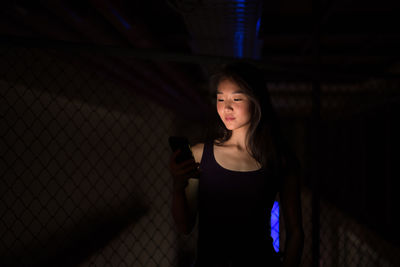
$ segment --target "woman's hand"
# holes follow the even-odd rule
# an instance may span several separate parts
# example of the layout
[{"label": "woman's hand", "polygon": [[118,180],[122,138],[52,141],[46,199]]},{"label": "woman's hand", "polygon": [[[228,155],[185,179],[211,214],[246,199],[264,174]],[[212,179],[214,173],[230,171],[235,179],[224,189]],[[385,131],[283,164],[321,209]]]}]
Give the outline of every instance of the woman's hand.
[{"label": "woman's hand", "polygon": [[188,184],[188,180],[190,177],[194,177],[199,175],[199,163],[196,163],[194,159],[190,159],[186,161],[180,163],[176,163],[175,159],[179,154],[182,151],[179,149],[173,153],[170,159],[169,168],[171,174],[173,178],[173,188],[174,192],[181,192],[185,189]]}]

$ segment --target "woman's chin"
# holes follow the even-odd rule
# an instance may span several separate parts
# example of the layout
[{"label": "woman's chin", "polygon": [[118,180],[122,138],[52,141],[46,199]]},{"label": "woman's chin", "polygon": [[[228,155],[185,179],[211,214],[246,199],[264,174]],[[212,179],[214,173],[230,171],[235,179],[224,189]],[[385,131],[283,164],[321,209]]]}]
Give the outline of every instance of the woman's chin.
[{"label": "woman's chin", "polygon": [[226,129],[231,130],[232,130],[234,129],[235,128],[230,125],[227,125],[225,124]]}]

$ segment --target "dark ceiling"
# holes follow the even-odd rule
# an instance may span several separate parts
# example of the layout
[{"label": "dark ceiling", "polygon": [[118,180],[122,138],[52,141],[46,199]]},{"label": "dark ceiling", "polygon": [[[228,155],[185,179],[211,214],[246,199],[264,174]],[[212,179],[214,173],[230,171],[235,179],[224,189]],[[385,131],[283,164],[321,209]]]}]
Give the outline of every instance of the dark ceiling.
[{"label": "dark ceiling", "polygon": [[[27,39],[63,42],[69,44],[91,45],[110,48],[111,52],[125,53],[129,56],[154,62],[146,67],[146,72],[164,76],[166,85],[177,93],[185,95],[194,102],[201,102],[208,93],[200,84],[204,82],[210,70],[215,64],[236,58],[250,59],[265,69],[266,75],[271,84],[270,89],[278,109],[290,105],[287,98],[294,95],[299,100],[293,102],[300,106],[301,97],[310,95],[313,82],[320,82],[325,93],[363,91],[372,80],[379,84],[373,90],[394,90],[397,97],[400,72],[400,41],[399,20],[400,2],[396,0],[373,1],[369,0],[286,0],[274,1],[238,0],[234,1],[222,0],[156,0],[136,1],[118,0],[114,1],[100,0],[78,1],[57,0],[49,1],[9,1],[3,4],[1,15],[0,32],[3,41],[21,38]],[[310,111],[311,97],[302,110],[306,113]],[[135,68],[136,73],[143,72],[142,68]],[[336,87],[348,88],[341,90]]]}]

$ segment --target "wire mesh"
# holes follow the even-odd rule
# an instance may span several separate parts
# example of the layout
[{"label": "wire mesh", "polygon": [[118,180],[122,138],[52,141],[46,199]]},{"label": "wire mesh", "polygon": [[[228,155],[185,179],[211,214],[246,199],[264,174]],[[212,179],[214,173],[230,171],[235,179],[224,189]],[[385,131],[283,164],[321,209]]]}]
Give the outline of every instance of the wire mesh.
[{"label": "wire mesh", "polygon": [[53,49],[2,46],[1,53],[1,146],[2,150],[1,161],[0,242],[2,266],[61,266],[65,265],[128,266],[176,266],[177,238],[169,211],[170,191],[170,179],[166,163],[171,153],[165,139],[174,132],[173,113],[159,106],[133,91],[119,87],[103,72],[83,64],[79,54],[67,54]]},{"label": "wire mesh", "polygon": [[[171,190],[170,175],[166,167],[171,152],[165,139],[176,132],[178,118],[171,110],[161,106],[138,92],[125,87],[108,71],[98,65],[99,61],[105,62],[108,70],[118,70],[118,62],[107,58],[88,58],[77,50],[71,52],[48,48],[2,45],[0,51],[0,103],[1,115],[0,124],[1,146],[0,171],[0,266],[190,266],[195,256],[197,234],[196,228],[190,236],[182,236],[176,232],[170,211]],[[321,183],[319,242],[320,258],[317,266],[398,266],[399,250],[379,234],[349,214],[336,196],[354,193],[357,187],[344,179],[334,183]],[[293,114],[298,126],[291,131],[301,159],[308,158],[307,127],[298,114],[302,112],[308,117],[310,110],[309,86],[302,83],[300,97],[295,88],[276,82],[271,88],[274,102],[287,117]],[[357,138],[364,126],[351,122],[353,128],[349,132],[341,125],[330,128],[330,135],[324,135],[327,161],[335,161],[337,156],[346,154],[357,140],[359,147],[353,146],[353,155],[357,155],[364,140]],[[313,261],[312,232],[312,191],[307,183],[302,189],[302,208],[305,239],[301,266],[311,266]],[[334,165],[324,165],[322,177],[325,182],[340,179],[341,172],[333,171]],[[285,249],[285,221],[280,217],[280,248]],[[344,94],[329,105],[342,109],[349,99]],[[349,176],[365,170],[361,159],[352,168]],[[337,147],[339,137],[353,133],[353,138]],[[347,171],[349,165],[344,160],[342,170]],[[360,200],[354,207],[361,207],[365,200]],[[302,162],[306,169],[312,159]],[[129,73],[118,73],[129,80]]]}]

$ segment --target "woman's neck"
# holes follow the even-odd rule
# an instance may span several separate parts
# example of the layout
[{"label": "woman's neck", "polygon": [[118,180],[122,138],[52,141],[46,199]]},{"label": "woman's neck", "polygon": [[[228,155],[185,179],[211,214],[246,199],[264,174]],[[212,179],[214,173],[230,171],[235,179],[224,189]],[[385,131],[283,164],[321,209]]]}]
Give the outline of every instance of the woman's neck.
[{"label": "woman's neck", "polygon": [[230,138],[224,144],[231,147],[236,149],[239,151],[246,151],[247,145],[246,141],[246,137],[247,129],[237,129],[232,131],[232,134]]}]

